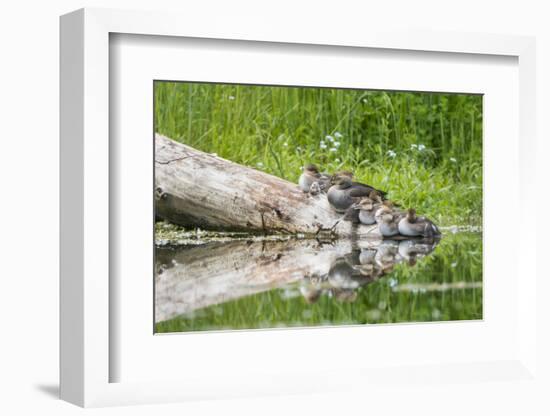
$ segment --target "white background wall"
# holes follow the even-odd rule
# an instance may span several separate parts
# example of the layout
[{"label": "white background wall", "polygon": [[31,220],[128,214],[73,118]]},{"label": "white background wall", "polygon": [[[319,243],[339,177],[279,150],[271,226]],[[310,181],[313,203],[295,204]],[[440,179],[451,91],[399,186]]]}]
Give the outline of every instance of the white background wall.
[{"label": "white background wall", "polygon": [[[252,19],[273,19],[281,22],[281,31],[288,25],[322,25],[329,31],[334,30],[335,22],[361,26],[390,25],[464,31],[536,35],[538,40],[538,107],[540,206],[548,205],[548,162],[550,130],[545,120],[550,114],[549,96],[550,68],[550,13],[545,9],[546,1],[490,1],[470,0],[448,1],[406,0],[344,1],[221,1],[115,0],[109,1],[22,0],[3,2],[0,8],[0,138],[1,200],[0,257],[1,261],[0,308],[2,322],[0,340],[0,414],[74,414],[83,410],[57,400],[58,366],[58,64],[58,16],[81,7],[103,7],[176,10],[186,12],[191,20],[196,15],[222,15],[229,19],[237,13],[245,13]],[[457,386],[457,395],[453,398],[440,394],[441,387],[434,385],[430,396],[413,391],[393,393],[391,386],[384,397],[370,397],[367,390],[362,397],[339,394],[319,396],[240,400],[93,410],[97,414],[149,414],[154,411],[169,414],[296,414],[300,413],[337,414],[352,412],[379,414],[407,413],[438,414],[550,414],[548,402],[543,409],[534,399],[542,392],[515,394],[514,387],[501,383],[491,387],[491,395],[485,396],[466,386]],[[540,357],[548,372],[549,330],[539,331],[544,341]],[[543,235],[548,235],[548,222],[540,219]],[[543,302],[549,287],[546,283],[539,290]],[[548,314],[549,308],[541,302],[540,313]],[[541,237],[539,247],[542,261],[544,254]]]}]

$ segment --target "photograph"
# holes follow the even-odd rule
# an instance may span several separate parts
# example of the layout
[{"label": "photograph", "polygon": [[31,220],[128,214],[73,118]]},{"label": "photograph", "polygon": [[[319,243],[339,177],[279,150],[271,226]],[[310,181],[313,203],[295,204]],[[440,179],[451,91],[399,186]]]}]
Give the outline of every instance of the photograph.
[{"label": "photograph", "polygon": [[154,333],[169,333],[483,320],[483,95],[451,92],[400,91],[302,86],[258,85],[154,80],[154,248]]}]

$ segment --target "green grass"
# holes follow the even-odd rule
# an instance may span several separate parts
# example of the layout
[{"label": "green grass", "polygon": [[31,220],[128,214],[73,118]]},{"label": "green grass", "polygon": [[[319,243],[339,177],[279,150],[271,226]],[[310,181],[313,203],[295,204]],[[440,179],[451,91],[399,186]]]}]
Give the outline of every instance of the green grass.
[{"label": "green grass", "polygon": [[480,234],[472,233],[447,234],[432,254],[422,259],[413,268],[401,262],[391,273],[372,283],[359,289],[357,300],[353,303],[341,302],[323,295],[317,303],[308,304],[302,296],[284,297],[285,290],[277,289],[212,306],[164,322],[156,323],[156,332],[177,332],[209,330],[262,328],[352,324],[438,321],[483,319],[482,287],[451,289],[442,291],[418,290],[397,291],[398,285],[414,284],[421,288],[425,284],[478,283],[482,281],[482,240]]},{"label": "green grass", "polygon": [[482,99],[481,95],[423,93],[307,88],[155,82],[155,128],[157,132],[197,148],[296,182],[302,165],[312,162],[329,172],[344,169],[353,170],[359,180],[388,191],[391,198],[430,217],[440,225],[482,225]]}]

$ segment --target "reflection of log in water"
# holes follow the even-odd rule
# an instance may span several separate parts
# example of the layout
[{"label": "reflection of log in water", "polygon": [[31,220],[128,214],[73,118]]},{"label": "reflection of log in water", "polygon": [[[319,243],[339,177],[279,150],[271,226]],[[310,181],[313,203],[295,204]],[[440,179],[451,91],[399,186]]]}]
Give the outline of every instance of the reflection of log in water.
[{"label": "reflection of log in water", "polygon": [[[289,283],[297,281],[307,276],[325,273],[339,253],[345,252],[345,248],[338,249],[338,246],[350,246],[341,242],[336,247],[328,245],[320,246],[316,240],[291,240],[278,242],[244,242],[218,243],[186,249],[175,252],[169,249],[157,250],[157,264],[160,269],[160,275],[157,271],[155,286],[155,320],[159,322],[204,307],[271,289]],[[162,265],[167,263],[169,267],[163,270]]]},{"label": "reflection of log in water", "polygon": [[[290,240],[255,242],[238,241],[227,243],[216,243],[184,249],[157,249],[155,285],[155,321],[160,322],[202,308],[276,288],[306,279],[313,281],[324,280],[333,287],[341,289],[338,293],[344,297],[350,295],[349,291],[384,274],[390,267],[377,259],[375,253],[387,251],[387,244],[404,244],[378,240],[355,242],[348,240],[338,240],[331,244],[321,244],[315,240]],[[314,300],[323,288],[309,285],[307,295],[303,293],[307,300]],[[393,263],[407,259],[398,255],[396,246],[391,252],[395,252]],[[425,255],[434,248],[431,245],[424,249]],[[384,262],[390,261],[384,258]]]}]

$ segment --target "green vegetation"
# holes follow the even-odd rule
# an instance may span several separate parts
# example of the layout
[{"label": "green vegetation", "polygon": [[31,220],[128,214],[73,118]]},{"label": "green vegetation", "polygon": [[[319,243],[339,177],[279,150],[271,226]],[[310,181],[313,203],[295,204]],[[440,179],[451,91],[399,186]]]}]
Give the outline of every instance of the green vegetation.
[{"label": "green vegetation", "polygon": [[[375,282],[358,289],[358,298],[352,303],[339,301],[324,295],[315,304],[308,304],[300,294],[296,285],[281,289],[277,289],[212,306],[164,322],[156,323],[156,332],[174,332],[231,329],[266,328],[280,327],[377,323],[410,322],[482,319],[482,240],[480,234],[472,233],[447,234],[433,253],[420,260],[413,268],[404,263],[397,265],[393,271]],[[446,284],[451,288],[434,291],[434,286]]]},{"label": "green vegetation", "polygon": [[357,179],[388,191],[390,197],[406,207],[414,207],[440,225],[480,225],[482,220],[482,99],[481,95],[420,93],[310,88],[277,87],[165,82],[155,82],[155,127],[157,132],[197,148],[296,182],[300,174],[300,167],[309,162],[318,164],[325,172],[346,169],[355,171]]}]

